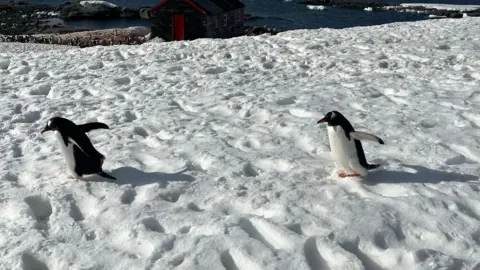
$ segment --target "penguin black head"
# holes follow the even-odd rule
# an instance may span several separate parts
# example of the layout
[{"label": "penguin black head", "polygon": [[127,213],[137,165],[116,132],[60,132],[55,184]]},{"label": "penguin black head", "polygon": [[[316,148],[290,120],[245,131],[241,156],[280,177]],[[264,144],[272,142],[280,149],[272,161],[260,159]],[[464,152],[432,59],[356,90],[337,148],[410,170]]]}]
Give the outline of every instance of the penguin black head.
[{"label": "penguin black head", "polygon": [[45,127],[41,132],[42,133],[49,131],[59,131],[61,128],[62,127],[64,128],[73,124],[74,123],[69,120],[61,117],[54,117],[50,118]]},{"label": "penguin black head", "polygon": [[321,119],[316,122],[319,123],[327,123],[328,126],[343,126],[349,122],[340,112],[336,111],[330,111]]}]

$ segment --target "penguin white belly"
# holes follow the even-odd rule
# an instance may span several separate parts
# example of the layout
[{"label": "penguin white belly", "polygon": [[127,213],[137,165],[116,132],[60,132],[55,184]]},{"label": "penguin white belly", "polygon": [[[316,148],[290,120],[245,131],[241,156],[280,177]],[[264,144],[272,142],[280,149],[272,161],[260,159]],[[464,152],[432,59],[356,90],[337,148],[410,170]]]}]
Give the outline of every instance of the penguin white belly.
[{"label": "penguin white belly", "polygon": [[61,151],[64,156],[65,161],[67,168],[73,176],[78,177],[77,173],[75,171],[75,163],[74,150],[73,148],[74,144],[70,142],[68,144],[66,147],[62,136],[58,131],[55,131],[54,133],[57,140],[59,144]]},{"label": "penguin white belly", "polygon": [[344,169],[350,169],[352,163],[358,163],[358,158],[355,145],[354,140],[349,140],[346,136],[345,132],[341,126],[327,126],[329,141],[332,155],[336,162],[338,166],[342,167]]}]

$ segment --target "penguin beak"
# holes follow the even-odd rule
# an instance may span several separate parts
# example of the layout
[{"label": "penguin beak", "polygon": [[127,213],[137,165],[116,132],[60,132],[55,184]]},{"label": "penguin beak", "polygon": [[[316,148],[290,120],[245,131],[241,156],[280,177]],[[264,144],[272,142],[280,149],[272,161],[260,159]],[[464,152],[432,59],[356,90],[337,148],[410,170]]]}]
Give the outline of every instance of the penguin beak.
[{"label": "penguin beak", "polygon": [[41,132],[42,135],[43,133],[48,131],[51,130],[48,126],[48,124]]},{"label": "penguin beak", "polygon": [[317,124],[323,123],[327,122],[327,120],[325,117],[317,121]]}]

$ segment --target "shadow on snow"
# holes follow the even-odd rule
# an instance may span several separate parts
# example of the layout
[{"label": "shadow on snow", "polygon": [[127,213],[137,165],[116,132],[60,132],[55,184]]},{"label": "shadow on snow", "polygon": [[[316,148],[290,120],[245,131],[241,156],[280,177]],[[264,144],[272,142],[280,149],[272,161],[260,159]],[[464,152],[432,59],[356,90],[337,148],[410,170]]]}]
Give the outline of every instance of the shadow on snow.
[{"label": "shadow on snow", "polygon": [[479,176],[449,172],[442,171],[430,169],[422,166],[416,165],[411,165],[401,164],[402,167],[410,169],[407,171],[398,171],[384,170],[380,169],[375,171],[371,171],[369,175],[366,178],[366,184],[373,185],[381,183],[428,183],[451,182],[465,182],[479,179]]}]

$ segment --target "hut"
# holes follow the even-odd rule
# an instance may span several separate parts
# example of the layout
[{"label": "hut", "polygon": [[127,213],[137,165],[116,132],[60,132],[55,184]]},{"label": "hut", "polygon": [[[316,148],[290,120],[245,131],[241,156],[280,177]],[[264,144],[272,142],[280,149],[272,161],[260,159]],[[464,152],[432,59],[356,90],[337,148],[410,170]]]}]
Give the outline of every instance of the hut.
[{"label": "hut", "polygon": [[239,0],[163,0],[156,5],[150,8],[148,17],[151,21],[151,31],[152,37],[159,37],[167,41],[176,40],[191,40],[199,38],[227,38],[237,36],[244,34],[244,11],[245,5]]}]

